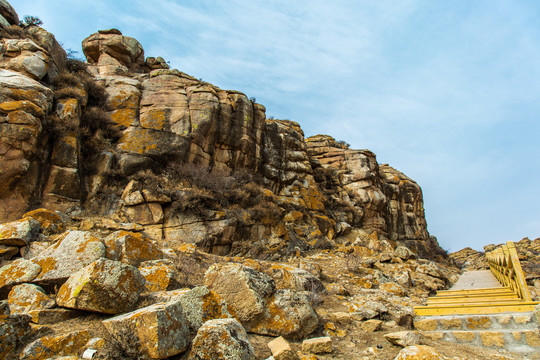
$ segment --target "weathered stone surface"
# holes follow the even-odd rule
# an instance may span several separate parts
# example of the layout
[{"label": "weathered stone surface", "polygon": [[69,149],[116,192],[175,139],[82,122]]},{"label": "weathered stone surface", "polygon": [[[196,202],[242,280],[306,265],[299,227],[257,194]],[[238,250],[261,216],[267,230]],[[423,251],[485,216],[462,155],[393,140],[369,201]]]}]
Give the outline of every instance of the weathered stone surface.
[{"label": "weathered stone surface", "polygon": [[389,333],[384,335],[385,339],[391,343],[398,346],[405,347],[418,344],[420,340],[420,336],[418,332],[414,331],[399,331],[401,332]]},{"label": "weathered stone surface", "polygon": [[380,330],[383,322],[380,320],[373,319],[365,321],[361,325],[362,329],[368,332],[374,332]]},{"label": "weathered stone surface", "polygon": [[110,33],[95,33],[83,40],[83,51],[89,63],[96,63],[102,66],[123,66],[128,70],[139,70],[144,63],[144,50],[138,41],[132,38],[118,34]]},{"label": "weathered stone surface", "polygon": [[111,318],[102,322],[108,331],[117,338],[130,339],[131,343],[123,346],[136,346],[141,354],[152,359],[163,359],[180,353],[186,350],[189,346],[190,336],[188,323],[181,306],[179,302],[158,303],[157,304]]},{"label": "weathered stone surface", "polygon": [[13,285],[34,281],[33,280],[38,276],[41,271],[41,267],[34,263],[25,259],[18,259],[0,268],[0,296],[4,296],[7,295]]},{"label": "weathered stone surface", "polygon": [[468,343],[472,342],[476,339],[477,335],[475,332],[469,331],[453,331],[452,333],[455,337],[458,342],[464,342]]},{"label": "weathered stone surface", "polygon": [[137,268],[119,262],[101,258],[72,275],[60,288],[56,300],[59,306],[80,310],[93,311],[110,314],[115,314],[132,310],[139,299],[139,294],[144,288],[144,280]]},{"label": "weathered stone surface", "polygon": [[228,309],[227,305],[223,299],[215,292],[211,291],[205,286],[199,286],[179,296],[177,301],[181,304],[185,315],[192,333],[194,335],[205,322],[210,320],[224,318],[231,318],[232,316]]},{"label": "weathered stone surface", "polygon": [[489,347],[493,346],[496,347],[503,347],[505,346],[505,342],[504,335],[502,332],[492,331],[483,331],[479,333],[479,334],[483,345]]},{"label": "weathered stone surface", "polygon": [[88,265],[100,258],[105,256],[105,247],[101,238],[90,232],[74,231],[70,230],[60,235],[57,239],[55,244],[50,246],[46,251],[30,260],[40,266],[42,270],[40,274],[36,280],[42,282],[62,283],[75,272]]},{"label": "weathered stone surface", "polygon": [[53,307],[56,305],[54,299],[50,298],[41,287],[31,284],[22,284],[13,287],[8,296],[8,301],[10,305],[11,314],[22,313],[27,313],[32,310],[43,309],[48,309]]},{"label": "weathered stone surface", "polygon": [[44,309],[32,310],[28,311],[28,315],[30,315],[32,319],[31,322],[35,324],[41,325],[50,324],[54,324],[68,320],[74,318],[81,316],[81,312],[73,310],[56,308],[57,309]]},{"label": "weathered stone surface", "polygon": [[470,316],[470,317],[465,318],[464,323],[467,329],[475,330],[484,329],[489,329],[492,323],[491,319],[487,316]]},{"label": "weathered stone surface", "polygon": [[113,233],[105,238],[104,243],[106,247],[106,255],[108,259],[120,261],[133,266],[138,266],[145,261],[161,259],[163,255],[159,248],[148,238],[140,233],[130,232],[121,230]]},{"label": "weathered stone surface", "polygon": [[248,339],[247,334],[241,324],[235,319],[217,319],[207,321],[198,331],[191,348],[188,359],[193,360],[216,359],[228,359],[251,360],[256,359],[254,350]]},{"label": "weathered stone surface", "polygon": [[17,314],[15,315],[0,315],[0,358],[4,359],[11,351],[21,344],[25,336],[31,332],[30,321],[30,316],[23,314]]},{"label": "weathered stone surface", "polygon": [[269,298],[263,315],[253,321],[245,324],[247,330],[254,333],[266,335],[278,336],[282,336],[293,339],[300,339],[305,337],[312,333],[318,326],[318,316],[312,308],[306,295],[285,289],[278,290]]},{"label": "weathered stone surface", "polygon": [[414,322],[414,327],[419,330],[424,331],[432,331],[436,330],[438,325],[438,321],[434,319],[415,319]]},{"label": "weathered stone surface", "polygon": [[454,319],[440,319],[439,322],[441,326],[442,329],[461,329],[462,325],[462,319],[460,318],[456,318]]},{"label": "weathered stone surface", "polygon": [[424,345],[418,345],[414,346],[408,346],[401,350],[395,359],[396,360],[442,360],[446,358],[441,355],[438,351],[431,347]]},{"label": "weathered stone surface", "polygon": [[61,216],[55,212],[51,211],[47,209],[40,208],[26,213],[21,217],[26,218],[31,218],[39,222],[40,226],[40,232],[46,235],[50,235],[60,233],[65,230],[65,225],[63,220]]},{"label": "weathered stone surface", "polygon": [[77,355],[91,337],[87,330],[80,330],[65,334],[48,336],[43,337],[34,341],[25,347],[20,356],[20,360],[43,360],[59,356]]},{"label": "weathered stone surface", "polygon": [[30,242],[36,239],[38,232],[39,234],[40,226],[39,222],[31,218],[26,218],[20,220],[2,224],[0,226],[0,245],[17,246],[25,246]]},{"label": "weathered stone surface", "polygon": [[317,338],[307,339],[302,342],[302,351],[310,353],[319,354],[329,353],[333,352],[333,343],[331,337],[321,337]]},{"label": "weathered stone surface", "polygon": [[358,297],[353,299],[353,300],[348,307],[352,318],[356,320],[361,321],[374,318],[380,314],[388,312],[388,309],[383,303]]},{"label": "weathered stone surface", "polygon": [[214,264],[205,272],[205,284],[210,290],[214,291],[220,295],[234,311],[235,315],[243,324],[253,320],[265,311],[266,307],[265,299],[271,295],[274,291],[275,287],[274,281],[268,276],[262,273],[256,271],[249,267],[234,263],[225,263],[221,264]]},{"label": "weathered stone surface", "polygon": [[179,300],[181,296],[190,291],[192,289],[186,288],[179,289],[166,291],[151,292],[145,294],[141,294],[141,298],[147,301],[151,304],[154,304],[164,302],[174,302]]},{"label": "weathered stone surface", "polygon": [[20,248],[16,246],[10,246],[0,245],[0,262],[3,260],[9,260],[20,252]]},{"label": "weathered stone surface", "polygon": [[151,292],[171,290],[177,288],[179,285],[179,276],[173,263],[171,260],[164,259],[160,260],[144,261],[139,267],[139,271],[146,281],[145,286],[147,291]]},{"label": "weathered stone surface", "polygon": [[539,328],[534,330],[524,330],[523,333],[525,337],[526,341],[529,346],[539,347],[540,345],[540,332]]},{"label": "weathered stone surface", "polygon": [[6,316],[10,315],[10,313],[9,304],[7,300],[1,300],[0,303],[0,316]]},{"label": "weathered stone surface", "polygon": [[19,23],[19,18],[14,8],[5,0],[0,0],[0,15],[11,25],[18,25]]},{"label": "weathered stone surface", "polygon": [[284,337],[279,337],[268,343],[268,347],[270,348],[272,355],[275,360],[299,360],[298,355],[292,349],[290,345]]}]

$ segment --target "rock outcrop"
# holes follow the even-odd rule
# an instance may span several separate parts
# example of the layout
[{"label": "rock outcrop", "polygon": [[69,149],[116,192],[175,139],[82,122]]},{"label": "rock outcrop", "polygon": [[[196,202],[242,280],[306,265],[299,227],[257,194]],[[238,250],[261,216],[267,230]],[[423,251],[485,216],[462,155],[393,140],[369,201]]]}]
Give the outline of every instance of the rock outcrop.
[{"label": "rock outcrop", "polygon": [[[430,238],[425,221],[421,189],[413,180],[387,165],[379,165],[373,153],[367,150],[350,150],[328,136],[319,135],[306,139],[300,125],[294,121],[267,119],[264,106],[237,91],[224,90],[169,67],[162,57],[146,57],[140,42],[114,29],[99,31],[82,41],[87,64],[72,60],[66,61],[66,55],[51,34],[37,26],[18,28],[4,26],[0,58],[0,128],[2,135],[0,146],[0,182],[6,185],[0,191],[0,221],[14,220],[37,205],[75,215],[83,209],[98,216],[108,215],[116,221],[140,224],[152,240],[167,242],[171,248],[190,241],[203,250],[223,255],[243,255],[248,252],[261,257],[269,257],[335,246],[335,239],[354,227],[391,241],[392,246],[405,245],[421,256],[432,257],[441,252],[435,240]],[[11,24],[17,15],[5,4],[1,13]],[[244,211],[234,210],[240,197]],[[10,254],[16,249],[5,249],[3,253]]]}]

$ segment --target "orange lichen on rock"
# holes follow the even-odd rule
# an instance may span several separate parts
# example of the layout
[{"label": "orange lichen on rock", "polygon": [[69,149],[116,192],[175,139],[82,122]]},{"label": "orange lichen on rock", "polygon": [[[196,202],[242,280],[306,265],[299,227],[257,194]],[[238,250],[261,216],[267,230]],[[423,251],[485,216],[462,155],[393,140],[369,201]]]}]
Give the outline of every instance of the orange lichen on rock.
[{"label": "orange lichen on rock", "polygon": [[78,355],[81,350],[86,344],[90,338],[90,333],[86,330],[81,330],[54,336],[46,336],[38,339],[26,346],[19,358],[27,360],[43,360],[59,356]]}]

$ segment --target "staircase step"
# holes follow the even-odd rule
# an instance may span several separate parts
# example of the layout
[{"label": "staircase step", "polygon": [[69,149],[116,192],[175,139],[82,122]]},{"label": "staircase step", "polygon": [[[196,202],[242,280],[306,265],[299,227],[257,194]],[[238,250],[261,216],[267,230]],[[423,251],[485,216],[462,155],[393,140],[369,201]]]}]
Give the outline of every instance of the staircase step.
[{"label": "staircase step", "polygon": [[536,306],[539,302],[511,302],[500,302],[502,303],[494,302],[489,302],[477,304],[472,303],[458,304],[442,304],[423,306],[416,306],[414,309],[416,314],[420,316],[439,315],[455,315],[478,314],[493,314],[517,312],[528,312],[533,311],[535,304]]},{"label": "staircase step", "polygon": [[471,299],[489,297],[518,297],[515,292],[507,291],[503,291],[499,292],[495,292],[475,294],[463,294],[443,295],[439,295],[431,297],[429,298],[432,299]]},{"label": "staircase step", "polygon": [[512,297],[489,297],[467,298],[427,298],[427,304],[430,305],[443,304],[447,305],[456,304],[454,305],[469,304],[473,304],[490,303],[488,304],[498,303],[521,302],[520,298],[516,296]]},{"label": "staircase step", "polygon": [[496,287],[492,288],[479,288],[473,289],[451,290],[441,290],[437,291],[437,295],[449,295],[478,294],[492,293],[505,292],[512,292],[510,288],[508,287]]}]

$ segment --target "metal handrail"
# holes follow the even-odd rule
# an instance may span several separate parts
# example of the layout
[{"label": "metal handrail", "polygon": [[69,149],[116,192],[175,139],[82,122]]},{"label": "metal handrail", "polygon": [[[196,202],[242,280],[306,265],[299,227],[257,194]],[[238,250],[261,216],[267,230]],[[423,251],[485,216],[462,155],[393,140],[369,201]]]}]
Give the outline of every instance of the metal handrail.
[{"label": "metal handrail", "polygon": [[497,279],[503,286],[508,287],[521,299],[524,301],[532,301],[522,268],[519,260],[514,242],[510,241],[503,245],[486,254],[487,261],[491,271]]}]

